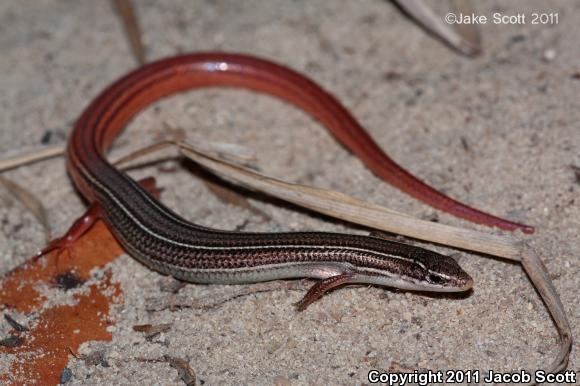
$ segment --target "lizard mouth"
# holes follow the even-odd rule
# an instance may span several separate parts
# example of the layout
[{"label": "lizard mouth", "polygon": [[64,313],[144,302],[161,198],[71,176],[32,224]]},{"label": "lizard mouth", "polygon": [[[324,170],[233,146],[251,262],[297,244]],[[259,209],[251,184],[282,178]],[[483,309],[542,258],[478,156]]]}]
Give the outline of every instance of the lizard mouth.
[{"label": "lizard mouth", "polygon": [[463,281],[463,282],[460,288],[461,291],[466,291],[472,289],[474,284],[474,280],[469,276],[467,276]]}]

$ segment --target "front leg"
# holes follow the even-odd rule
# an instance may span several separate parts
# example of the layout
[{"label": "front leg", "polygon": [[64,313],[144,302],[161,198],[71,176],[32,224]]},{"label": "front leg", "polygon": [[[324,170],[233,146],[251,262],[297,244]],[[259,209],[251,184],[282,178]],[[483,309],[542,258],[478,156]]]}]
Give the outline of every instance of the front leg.
[{"label": "front leg", "polygon": [[[87,211],[79,218],[78,218],[64,235],[49,242],[49,244],[37,253],[35,257],[37,259],[45,255],[54,250],[58,251],[58,256],[64,251],[68,251],[76,241],[92,228],[95,223],[103,217],[102,206],[96,201],[91,203]],[[154,177],[148,177],[137,181],[141,186],[156,198],[159,199],[161,191],[161,189],[157,187],[156,182]]]},{"label": "front leg", "polygon": [[298,311],[302,311],[306,309],[309,305],[323,296],[325,292],[342,285],[347,283],[353,278],[354,274],[352,273],[344,273],[329,277],[320,281],[313,285],[304,297],[298,302],[295,305]]},{"label": "front leg", "polygon": [[89,207],[87,211],[79,218],[78,218],[64,235],[49,242],[48,245],[38,252],[35,257],[37,259],[45,255],[54,250],[58,251],[57,258],[61,253],[63,251],[68,251],[71,246],[91,228],[97,220],[101,219],[102,215],[101,205],[94,201]]}]

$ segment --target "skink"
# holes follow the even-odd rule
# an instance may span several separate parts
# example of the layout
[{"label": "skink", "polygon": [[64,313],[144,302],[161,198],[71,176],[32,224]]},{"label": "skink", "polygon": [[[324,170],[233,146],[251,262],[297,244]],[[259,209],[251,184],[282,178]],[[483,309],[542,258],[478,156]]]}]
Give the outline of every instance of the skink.
[{"label": "skink", "polygon": [[137,113],[164,96],[195,88],[215,86],[246,88],[279,97],[303,109],[323,124],[342,143],[363,161],[375,174],[404,191],[435,207],[472,221],[508,229],[522,229],[529,232],[532,228],[495,217],[468,207],[447,197],[421,182],[392,161],[338,101],[307,78],[287,68],[265,60],[243,55],[219,53],[197,53],[160,60],[135,70],[110,86],[91,103],[76,123],[67,148],[68,169],[78,189],[92,205],[88,215],[77,221],[66,235],[50,244],[42,253],[55,248],[62,248],[85,232],[96,218],[102,218],[127,252],[148,267],[186,281],[205,283],[242,283],[304,277],[320,279],[310,290],[298,306],[302,309],[333,287],[349,283],[367,283],[420,291],[464,291],[472,287],[472,279],[452,258],[424,249],[373,237],[320,232],[256,233],[215,230],[186,221],[156,200],[148,190],[106,161],[105,155],[113,140]]}]

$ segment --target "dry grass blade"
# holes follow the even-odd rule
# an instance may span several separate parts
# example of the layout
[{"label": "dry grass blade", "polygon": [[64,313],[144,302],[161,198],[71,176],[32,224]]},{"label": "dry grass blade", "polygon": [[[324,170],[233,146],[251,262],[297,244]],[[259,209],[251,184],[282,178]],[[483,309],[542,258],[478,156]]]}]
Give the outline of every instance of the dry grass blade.
[{"label": "dry grass blade", "polygon": [[236,144],[215,142],[211,142],[206,139],[188,135],[185,142],[196,144],[196,148],[206,153],[213,154],[219,157],[227,160],[245,165],[250,165],[258,159],[254,151],[245,147]]},{"label": "dry grass blade", "polygon": [[[477,24],[461,23],[455,25],[455,30],[470,46],[475,48],[478,53],[481,49],[481,36]],[[476,13],[474,6],[470,0],[451,0],[451,8],[455,14],[471,15]]]},{"label": "dry grass blade", "polygon": [[399,6],[421,26],[433,34],[447,44],[459,52],[465,55],[470,56],[476,55],[480,51],[480,47],[473,45],[473,42],[465,40],[463,37],[448,25],[443,22],[443,17],[438,16],[421,0],[395,0]]},{"label": "dry grass blade", "polygon": [[571,330],[561,301],[545,267],[533,249],[523,242],[511,236],[494,235],[415,219],[409,216],[395,212],[386,208],[371,204],[340,193],[286,182],[270,178],[238,165],[232,164],[201,152],[185,143],[177,143],[183,154],[217,174],[245,186],[310,209],[338,218],[378,229],[444,245],[501,257],[516,261],[520,261],[533,284],[540,294],[556,325],[560,338],[560,350],[556,359],[547,370],[551,372],[559,371],[565,368],[571,348]]},{"label": "dry grass blade", "polygon": [[179,141],[189,143],[195,143],[197,149],[204,152],[217,155],[222,158],[246,165],[256,161],[256,151],[239,144],[209,141],[203,135],[196,135],[180,127],[164,121],[163,124],[163,130],[155,135],[154,140],[157,142],[170,142],[174,143]]},{"label": "dry grass blade", "polygon": [[16,183],[4,177],[0,176],[0,185],[2,185],[30,211],[43,227],[46,241],[50,240],[51,236],[51,229],[47,217],[46,210],[40,201],[31,193]]},{"label": "dry grass blade", "polygon": [[[265,220],[269,219],[268,215],[254,206],[242,195],[224,186],[207,179],[202,179],[205,186],[219,199],[225,203],[248,210]],[[238,160],[245,163],[252,159],[256,157],[249,157],[247,151],[241,151],[241,147],[228,147],[227,144],[218,144],[206,141],[199,147],[201,151],[225,157],[227,159]],[[126,164],[136,159],[146,155],[163,149],[169,147],[177,146],[180,142],[172,140],[164,140],[153,145],[142,148],[127,155],[115,161],[114,164],[118,166],[122,164]],[[227,150],[233,150],[234,152],[227,152]]]},{"label": "dry grass blade", "polygon": [[127,164],[136,159],[144,156],[176,145],[176,142],[168,140],[164,141],[161,141],[149,146],[139,149],[128,154],[112,162],[115,166],[127,168]]},{"label": "dry grass blade", "polygon": [[[245,165],[256,160],[255,154],[251,153],[246,149],[237,145],[233,145],[204,141],[202,142],[195,142],[196,144],[195,149],[203,153],[218,157]],[[117,166],[127,167],[127,163],[155,152],[172,147],[178,147],[185,142],[178,140],[164,139],[166,140],[160,140],[153,144],[139,149],[128,154],[114,161],[113,164]]]},{"label": "dry grass blade", "polygon": [[[44,207],[40,201],[33,195],[25,189],[16,183],[0,176],[0,183],[24,205],[35,217],[43,227],[45,234],[45,238],[48,242],[51,236],[51,230]],[[57,145],[59,146],[46,147],[23,154],[6,158],[0,161],[0,172],[15,168],[32,163],[63,155],[65,150],[65,145]]]},{"label": "dry grass blade", "polygon": [[564,370],[567,365],[573,341],[571,329],[558,293],[550,278],[548,271],[535,250],[528,245],[521,243],[521,263],[528,276],[541,296],[549,311],[558,329],[560,340],[560,349],[556,357],[548,368],[549,372],[558,372]]},{"label": "dry grass blade", "polygon": [[249,188],[261,191],[276,197],[327,215],[388,232],[468,250],[495,255],[513,260],[519,260],[520,250],[511,237],[490,234],[452,227],[427,221],[422,221],[386,208],[363,201],[338,192],[302,185],[289,183],[262,175],[251,170],[214,157],[184,143],[176,143],[187,157],[220,175],[243,185]]},{"label": "dry grass blade", "polygon": [[145,52],[141,37],[142,35],[136,15],[134,11],[134,8],[130,0],[111,0],[114,6],[123,23],[124,29],[134,55],[138,63],[142,65],[146,62]]},{"label": "dry grass blade", "polygon": [[59,146],[45,147],[39,150],[35,150],[28,153],[22,154],[15,156],[5,158],[0,161],[0,172],[19,167],[28,164],[63,155],[65,150],[65,145],[57,145]]}]

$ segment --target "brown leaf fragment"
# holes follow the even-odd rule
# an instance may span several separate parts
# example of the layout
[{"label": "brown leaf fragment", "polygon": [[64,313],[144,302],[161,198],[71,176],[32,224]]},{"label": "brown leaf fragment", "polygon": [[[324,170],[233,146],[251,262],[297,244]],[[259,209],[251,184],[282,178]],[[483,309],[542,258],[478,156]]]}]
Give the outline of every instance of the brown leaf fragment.
[{"label": "brown leaf fragment", "polygon": [[46,298],[38,290],[38,284],[54,286],[60,276],[67,272],[74,272],[78,279],[84,281],[90,279],[92,269],[101,268],[121,255],[123,251],[104,223],[98,221],[88,233],[80,239],[66,252],[55,251],[38,259],[34,258],[30,259],[7,274],[0,281],[0,311],[7,308],[22,313],[28,313],[41,308]]},{"label": "brown leaf fragment", "polygon": [[163,332],[169,331],[173,324],[159,324],[157,325],[145,324],[143,325],[137,325],[133,326],[133,330],[137,332],[141,332],[145,333],[145,338],[149,340]]},{"label": "brown leaf fragment", "polygon": [[[0,373],[0,384],[33,384],[54,385],[58,384],[71,354],[76,352],[81,344],[88,341],[111,340],[111,333],[106,329],[114,323],[110,313],[110,306],[121,301],[121,289],[119,283],[113,283],[111,279],[112,274],[109,270],[95,277],[92,273],[97,268],[101,268],[121,255],[122,250],[104,224],[99,221],[82,237],[73,244],[66,253],[52,252],[40,258],[32,258],[0,279],[0,310],[7,310],[34,315],[35,323],[29,327],[23,338],[7,340],[8,346],[0,344],[0,355],[11,354],[14,359],[5,373]],[[81,281],[80,287],[70,294],[73,304],[51,305],[45,295],[38,291],[44,286],[55,287],[58,277],[68,272],[74,272],[75,277]]]},{"label": "brown leaf fragment", "polygon": [[45,384],[59,384],[61,374],[68,362],[68,356],[71,347],[78,348],[82,343],[92,340],[111,340],[111,334],[106,329],[111,323],[108,316],[110,299],[108,293],[111,289],[118,291],[118,286],[110,284],[110,274],[105,274],[98,284],[89,286],[87,293],[80,293],[74,296],[77,303],[73,305],[65,305],[49,308],[39,314],[37,325],[27,333],[32,337],[16,347],[0,347],[0,353],[14,354],[16,358],[12,363],[9,373],[0,375],[0,384],[7,381],[10,374],[18,374],[18,379],[10,379],[17,382],[30,384],[41,381]]},{"label": "brown leaf fragment", "polygon": [[111,0],[123,24],[124,29],[134,55],[139,64],[143,64],[146,62],[145,55],[145,50],[142,41],[142,33],[133,5],[130,0]]},{"label": "brown leaf fragment", "polygon": [[145,324],[141,325],[135,325],[133,326],[133,330],[137,332],[149,332],[153,326],[150,324]]},{"label": "brown leaf fragment", "polygon": [[196,375],[194,371],[190,366],[187,360],[182,358],[174,357],[165,354],[164,358],[170,366],[177,370],[179,376],[186,386],[195,386],[196,380]]}]

